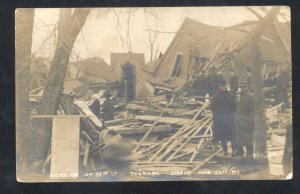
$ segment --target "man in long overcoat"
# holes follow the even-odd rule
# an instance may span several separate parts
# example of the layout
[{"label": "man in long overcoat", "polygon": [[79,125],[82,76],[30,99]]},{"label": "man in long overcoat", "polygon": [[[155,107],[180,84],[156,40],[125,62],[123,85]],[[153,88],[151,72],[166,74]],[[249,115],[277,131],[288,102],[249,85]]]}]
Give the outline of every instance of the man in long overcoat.
[{"label": "man in long overcoat", "polygon": [[114,105],[110,98],[111,96],[112,95],[108,92],[106,92],[105,96],[105,100],[102,106],[103,116],[103,120],[104,122],[109,120],[113,120],[114,118]]},{"label": "man in long overcoat", "polygon": [[239,78],[235,73],[233,69],[230,69],[230,74],[231,72],[230,79],[230,90],[233,92],[237,92],[238,90],[238,86]]},{"label": "man in long overcoat", "polygon": [[100,96],[97,94],[93,94],[92,98],[93,100],[89,106],[89,107],[94,114],[99,118],[100,118],[100,100],[99,102]]},{"label": "man in long overcoat", "polygon": [[203,96],[205,96],[207,92],[207,79],[204,72],[201,72],[197,77],[194,83],[193,88],[195,91],[196,95]]},{"label": "man in long overcoat", "polygon": [[285,111],[286,107],[287,109],[289,105],[288,98],[289,80],[289,75],[288,71],[284,68],[281,68],[279,72],[278,79],[277,77],[277,82],[275,90],[276,94],[275,101],[276,99],[276,104],[278,104],[282,102],[284,103],[283,107],[283,111]]},{"label": "man in long overcoat", "polygon": [[246,80],[241,80],[239,85],[241,90],[240,94],[238,94],[237,99],[237,108],[235,118],[235,127],[233,131],[233,137],[237,147],[237,152],[232,155],[235,156],[242,156],[244,155],[243,146],[247,147],[246,148],[246,152],[247,156],[252,158],[253,156],[254,134],[254,117],[255,113],[254,110],[255,102],[255,98],[253,94],[249,91],[249,82]]},{"label": "man in long overcoat", "polygon": [[218,85],[218,83],[220,79],[220,75],[217,74],[217,69],[214,67],[212,67],[212,68],[208,75],[207,76],[207,91],[210,97],[214,96],[219,90]]},{"label": "man in long overcoat", "polygon": [[227,141],[231,141],[232,137],[233,122],[233,118],[234,112],[236,108],[235,98],[233,94],[233,93],[228,91],[226,86],[226,82],[223,77],[223,79],[220,79],[219,84],[218,82],[219,88],[219,92],[213,96],[211,103],[211,108],[213,115],[213,140],[214,144],[215,144],[221,141],[222,146],[224,154],[224,155],[228,155]]}]

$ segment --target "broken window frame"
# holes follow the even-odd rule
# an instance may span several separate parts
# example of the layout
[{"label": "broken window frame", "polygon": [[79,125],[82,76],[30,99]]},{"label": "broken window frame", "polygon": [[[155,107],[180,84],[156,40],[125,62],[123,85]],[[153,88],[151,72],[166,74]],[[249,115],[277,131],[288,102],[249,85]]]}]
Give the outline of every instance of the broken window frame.
[{"label": "broken window frame", "polygon": [[[180,69],[183,59],[183,53],[181,52],[177,52],[172,66],[169,77],[175,79],[177,76],[178,78],[180,73]],[[177,56],[181,55],[181,58],[177,67],[175,73],[174,72],[176,66],[177,57],[179,57]],[[174,73],[174,76],[173,74]]]},{"label": "broken window frame", "polygon": [[[263,67],[262,67],[264,79],[267,79],[278,76],[280,67],[282,65],[279,62],[267,60],[264,60],[263,63]],[[274,70],[273,72],[269,72],[272,67],[272,65]],[[273,73],[273,76],[270,75]]]}]

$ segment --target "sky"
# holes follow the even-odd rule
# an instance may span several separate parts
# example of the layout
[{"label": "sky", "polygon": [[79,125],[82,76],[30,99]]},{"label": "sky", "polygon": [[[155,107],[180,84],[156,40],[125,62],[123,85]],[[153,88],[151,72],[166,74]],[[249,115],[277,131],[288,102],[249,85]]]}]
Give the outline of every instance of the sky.
[{"label": "sky", "polygon": [[[175,33],[179,28],[186,17],[210,25],[224,27],[240,23],[246,20],[258,20],[257,17],[244,7],[224,7],[176,7],[168,8],[164,7],[148,8],[93,8],[86,21],[77,39],[73,49],[70,61],[93,57],[102,57],[110,65],[110,54],[113,52],[130,52],[144,53],[146,62],[150,60],[150,52],[147,41],[149,37],[154,38],[154,31],[159,31],[154,45],[155,51],[164,53],[167,48],[174,37]],[[56,37],[55,25],[58,20],[59,12],[59,8],[37,8],[35,12],[35,16],[33,34],[32,51],[36,56],[51,57],[53,54]],[[289,7],[283,7],[281,11],[289,15]],[[252,7],[263,16],[264,14],[259,7]],[[265,8],[270,9],[270,7]]]}]

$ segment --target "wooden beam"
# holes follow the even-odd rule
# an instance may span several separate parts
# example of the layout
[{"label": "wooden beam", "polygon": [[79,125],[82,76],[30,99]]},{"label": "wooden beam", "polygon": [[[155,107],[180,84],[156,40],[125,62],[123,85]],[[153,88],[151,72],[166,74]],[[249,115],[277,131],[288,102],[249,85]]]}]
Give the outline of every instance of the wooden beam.
[{"label": "wooden beam", "polygon": [[[182,126],[190,122],[192,120],[190,119],[183,118],[167,117],[161,117],[159,121],[159,123],[162,123],[174,125],[180,125]],[[154,122],[157,118],[159,116],[143,115],[135,115],[134,118],[138,120],[145,121]]]},{"label": "wooden beam", "polygon": [[[201,112],[205,109],[209,102],[208,101],[203,104],[203,105],[194,116],[192,120],[191,120],[180,129],[173,137],[178,137],[183,132],[187,130],[193,125],[195,124],[194,121],[197,119]],[[168,150],[173,147],[176,146],[176,142],[175,142],[171,139],[170,138],[163,148],[162,149],[154,155],[151,159],[152,161],[158,154],[159,153],[166,148],[168,149],[162,154],[159,157],[156,161],[160,161],[169,153]],[[168,147],[167,147],[169,143],[171,143],[172,141],[172,144]],[[206,118],[207,117],[203,118],[206,119]]]},{"label": "wooden beam", "polygon": [[78,117],[83,118],[90,117],[87,115],[30,115],[30,117],[34,119],[45,118],[65,118],[74,117],[72,118]]},{"label": "wooden beam", "polygon": [[83,162],[83,166],[86,167],[87,167],[89,154],[90,146],[89,142],[87,141],[85,145],[84,157]]},{"label": "wooden beam", "polygon": [[[208,117],[208,118],[205,122],[201,123],[202,124],[198,127],[195,128],[197,129],[193,132],[192,130],[184,136],[187,137],[191,134],[193,136],[200,132],[208,123],[209,122],[211,121],[212,117]],[[181,146],[165,161],[169,161],[172,160],[175,155],[189,142],[192,138],[189,138],[185,139]],[[208,129],[208,127],[204,133],[204,135],[207,135],[209,131]],[[204,141],[203,137],[202,140]]]},{"label": "wooden beam", "polygon": [[[199,142],[195,148],[195,150],[194,150],[192,155],[189,161],[192,162],[193,162],[195,158],[197,153],[198,153],[198,149],[196,148],[200,148],[200,147],[203,143],[204,142],[204,138],[202,138]],[[205,135],[207,135],[210,131],[211,133],[211,127],[207,128],[204,134]]]},{"label": "wooden beam", "polygon": [[218,154],[222,152],[222,148],[221,148],[214,153],[205,159],[197,165],[192,169],[191,174],[193,173],[200,168],[210,160]]},{"label": "wooden beam", "polygon": [[76,100],[75,99],[74,104],[77,106],[79,110],[89,117],[89,118],[97,127],[102,128],[102,124],[100,120],[98,118],[91,110],[88,106],[87,102],[83,101]]},{"label": "wooden beam", "polygon": [[[120,128],[116,128],[119,126],[110,126],[112,127],[108,127],[108,128],[113,130],[121,134],[122,135],[139,134],[144,134],[152,127],[150,126],[145,126],[134,128],[126,128],[122,127]],[[154,128],[152,132],[153,133],[164,132],[172,130],[170,125],[160,125],[155,127]]]},{"label": "wooden beam", "polygon": [[159,120],[162,116],[164,113],[164,111],[162,111],[160,115],[157,118],[149,129],[138,143],[136,147],[135,147],[133,151],[136,152],[139,148],[141,145],[153,130],[156,125],[159,121]]}]

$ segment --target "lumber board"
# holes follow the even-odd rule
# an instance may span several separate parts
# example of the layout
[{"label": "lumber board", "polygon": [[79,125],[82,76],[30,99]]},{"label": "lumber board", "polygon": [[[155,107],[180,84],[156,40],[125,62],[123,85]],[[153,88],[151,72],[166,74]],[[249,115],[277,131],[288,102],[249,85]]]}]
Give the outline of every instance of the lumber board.
[{"label": "lumber board", "polygon": [[87,115],[92,122],[92,123],[96,125],[97,127],[102,128],[102,124],[100,120],[98,118],[91,110],[88,105],[86,101],[83,101],[77,100],[75,101],[74,102],[74,103],[80,110],[81,111],[86,115]]},{"label": "lumber board", "polygon": [[80,128],[80,117],[54,117],[52,122],[51,155],[50,178],[74,178],[78,177],[79,163],[79,150]]},{"label": "lumber board", "polygon": [[111,126],[121,125],[123,122],[127,122],[128,120],[129,119],[125,119],[121,118],[122,119],[117,119],[105,121],[105,123],[106,127]]},{"label": "lumber board", "polygon": [[[202,138],[199,142],[197,146],[196,146],[194,151],[193,152],[193,153],[190,159],[190,162],[194,161],[195,158],[197,153],[198,153],[198,149],[196,148],[200,148],[200,147],[203,143],[204,142],[204,138]],[[208,127],[205,132],[203,136],[206,136],[210,131],[212,134],[211,129],[212,128]]]},{"label": "lumber board", "polygon": [[35,119],[42,118],[64,118],[73,117],[71,118],[77,117],[81,118],[88,117],[87,115],[32,115],[29,117],[33,118],[37,118]]},{"label": "lumber board", "polygon": [[[159,119],[159,123],[169,124],[174,125],[178,125],[182,126],[192,121],[191,120],[191,119],[182,118],[170,117],[162,117]],[[143,121],[154,122],[158,117],[159,116],[142,115],[135,115],[134,118],[138,120]]]},{"label": "lumber board", "polygon": [[273,133],[271,136],[271,139],[272,143],[276,145],[277,144],[281,145],[285,145],[286,140],[285,136],[281,136]]},{"label": "lumber board", "polygon": [[271,164],[270,162],[269,167],[270,176],[271,175],[276,176],[280,176],[283,175],[284,171],[283,170],[283,165],[279,164]]},{"label": "lumber board", "polygon": [[[206,102],[202,107],[198,109],[197,113],[194,115],[193,119],[189,120],[189,122],[184,125],[173,137],[178,137],[183,132],[188,130],[191,126],[195,124],[194,122],[196,119],[204,109],[205,109],[209,102]],[[171,139],[170,139],[161,150],[152,157],[151,160],[153,160],[155,156],[167,147],[167,149],[164,153],[160,155],[156,161],[161,161],[169,152],[169,150],[174,148],[174,146],[177,146],[178,142]],[[172,142],[170,146],[167,145],[171,142]],[[207,117],[203,118],[206,119],[206,118]]]},{"label": "lumber board", "polygon": [[[142,134],[146,133],[150,126],[144,126],[136,128],[124,128],[124,126],[118,126],[116,129],[116,126],[110,126],[109,129],[112,129],[117,132],[121,134],[122,135]],[[162,126],[157,126],[153,129],[152,133],[156,133],[169,131],[171,130],[171,126],[169,125],[160,125]]]},{"label": "lumber board", "polygon": [[193,173],[200,168],[214,157],[218,154],[222,152],[222,148],[221,148],[215,152],[208,157],[198,164],[192,169],[191,173]]},{"label": "lumber board", "polygon": [[86,167],[87,167],[89,154],[90,146],[89,142],[86,142],[85,146],[84,150],[85,148],[84,153],[83,166]]},{"label": "lumber board", "polygon": [[[212,118],[211,117],[207,117],[209,118],[204,122],[200,124],[202,125],[198,127],[194,127],[197,129],[194,131],[191,130],[191,131],[184,136],[190,138],[184,139],[183,143],[169,158],[165,161],[169,161],[172,160],[175,155],[192,139],[193,138],[188,137],[191,136],[189,135],[194,136],[200,132],[207,124],[207,123],[211,121]],[[204,135],[207,135],[209,131],[209,129],[208,127],[204,133]],[[204,138],[203,138],[199,141],[204,141]]]},{"label": "lumber board", "polygon": [[138,143],[136,147],[135,146],[134,151],[137,151],[138,149],[145,140],[153,130],[159,121],[159,120],[162,116],[164,113],[164,111],[162,111],[161,114],[157,118],[152,125],[147,131],[142,138]]}]

